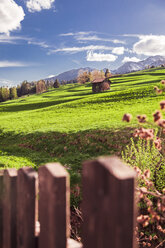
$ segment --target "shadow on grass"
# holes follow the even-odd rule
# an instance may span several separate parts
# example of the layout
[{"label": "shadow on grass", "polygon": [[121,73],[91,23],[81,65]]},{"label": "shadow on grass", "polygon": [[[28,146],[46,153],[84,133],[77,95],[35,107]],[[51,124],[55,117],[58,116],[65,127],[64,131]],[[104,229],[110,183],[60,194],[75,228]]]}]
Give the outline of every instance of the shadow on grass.
[{"label": "shadow on grass", "polygon": [[[6,106],[6,108],[4,103],[2,110],[1,108],[0,111],[1,112],[15,112],[24,111],[35,110],[45,108],[47,107],[59,105],[64,103],[76,101],[78,99],[70,99],[58,100],[57,98],[57,100],[46,102],[47,101],[43,102],[33,103],[19,104],[21,105],[14,104],[11,106]],[[79,101],[82,98],[78,98]]]},{"label": "shadow on grass", "polygon": [[82,161],[103,155],[116,155],[120,156],[121,152],[130,141],[130,137],[132,136],[132,128],[125,128],[125,129],[115,130],[90,130],[73,133],[47,132],[37,132],[29,134],[16,134],[13,132],[4,133],[1,129],[0,134],[0,159],[1,167],[13,167],[13,163],[15,163],[15,158],[17,158],[17,168],[24,166],[26,166],[26,161],[29,161],[27,165],[35,168],[36,169],[41,165],[50,162],[59,162],[64,165],[66,169],[70,172],[71,178],[71,184],[74,185],[80,182],[81,167]]},{"label": "shadow on grass", "polygon": [[[93,100],[85,101],[86,104],[92,105],[98,103],[103,103],[118,102],[122,100],[142,99],[150,97],[156,97],[156,95],[154,95],[154,93],[153,89],[147,89],[149,90],[139,91],[127,91],[126,89],[126,92],[115,94],[111,94],[104,96],[100,96],[100,97]],[[117,92],[117,91],[121,92],[121,90],[114,90],[110,92]],[[134,89],[133,85],[132,88],[133,89]],[[68,108],[71,106],[67,106]],[[108,92],[103,92],[106,93]]]},{"label": "shadow on grass", "polygon": [[129,83],[128,84],[130,83],[128,82],[133,82],[133,81],[137,83],[135,83],[128,86],[130,87],[131,85],[135,85],[133,86],[138,85],[144,84],[148,85],[146,84],[156,83],[160,82],[159,78],[158,80],[146,80],[142,79],[145,81],[141,82],[138,82],[140,80],[136,80],[136,81],[133,79],[131,80],[126,80],[118,82],[113,82],[112,85],[117,87],[120,86],[115,84]]}]

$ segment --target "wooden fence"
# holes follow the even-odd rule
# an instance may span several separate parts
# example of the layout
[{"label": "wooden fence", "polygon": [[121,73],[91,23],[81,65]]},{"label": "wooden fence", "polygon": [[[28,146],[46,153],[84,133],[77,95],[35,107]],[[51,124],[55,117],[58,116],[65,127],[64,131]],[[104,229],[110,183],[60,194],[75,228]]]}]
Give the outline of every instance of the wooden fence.
[{"label": "wooden fence", "polygon": [[0,248],[78,248],[82,247],[87,248],[132,248],[136,247],[134,238],[135,212],[134,190],[135,186],[135,175],[132,169],[123,164],[117,157],[103,157],[92,161],[88,161],[83,164],[82,182],[83,196],[82,208],[83,216],[82,239],[82,244],[70,239],[70,197],[69,176],[66,170],[58,163],[47,164],[39,168],[38,173],[31,168],[11,169],[0,171]]}]

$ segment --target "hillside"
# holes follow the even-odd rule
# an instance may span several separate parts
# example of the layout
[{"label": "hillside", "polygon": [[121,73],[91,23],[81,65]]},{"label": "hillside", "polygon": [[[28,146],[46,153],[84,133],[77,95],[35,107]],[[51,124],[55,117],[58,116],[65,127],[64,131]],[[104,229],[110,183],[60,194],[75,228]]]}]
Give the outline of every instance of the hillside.
[{"label": "hillside", "polygon": [[[161,56],[152,56],[138,62],[127,62],[115,70],[112,70],[109,68],[112,73],[115,74],[122,74],[129,73],[135,71],[144,70],[146,67],[151,66],[157,67],[165,64],[165,57]],[[50,78],[46,78],[46,80],[50,80],[49,81],[57,79],[60,81],[64,80],[65,81],[75,80],[78,76],[79,71],[91,71],[95,70],[94,68],[86,67],[84,68],[80,68],[67,71],[60,74],[56,76]],[[106,67],[102,70],[105,72],[106,71]]]},{"label": "hillside", "polygon": [[132,114],[135,118],[137,114],[147,114],[149,121],[152,121],[152,114],[159,106],[159,101],[164,99],[165,95],[156,95],[153,89],[155,85],[159,85],[160,80],[165,79],[165,69],[154,69],[125,75],[112,79],[111,90],[100,94],[92,94],[91,84],[80,85],[76,84],[63,86],[57,89],[38,95],[33,95],[6,102],[0,104],[0,168],[30,166],[38,168],[38,166],[51,161],[58,161],[65,165],[71,175],[71,181],[72,185],[79,182],[82,161],[95,156],[115,154],[120,155],[121,152],[130,141],[132,130],[137,124],[136,117],[129,125],[121,121],[123,114],[127,112]]}]

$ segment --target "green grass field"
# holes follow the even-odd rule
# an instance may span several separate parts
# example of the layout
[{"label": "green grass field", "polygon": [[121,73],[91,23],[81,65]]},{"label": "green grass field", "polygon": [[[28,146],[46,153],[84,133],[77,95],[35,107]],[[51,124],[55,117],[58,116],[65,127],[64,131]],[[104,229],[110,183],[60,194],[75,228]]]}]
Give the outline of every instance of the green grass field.
[{"label": "green grass field", "polygon": [[[165,79],[165,69],[154,69],[145,71],[133,73],[112,79],[111,90],[97,94],[92,94],[91,84],[79,85],[78,84],[62,86],[63,87],[38,95],[33,95],[6,102],[0,104],[0,168],[9,168],[14,167],[19,168],[23,166],[31,166],[35,168],[47,162],[58,161],[62,163],[70,172],[72,185],[79,183],[81,171],[81,161],[102,155],[110,155],[115,154],[120,155],[121,152],[129,142],[133,128],[137,125],[136,115],[141,114],[146,114],[149,121],[152,121],[152,113],[159,108],[159,101],[165,98],[164,93],[157,96],[153,89],[155,85],[159,86],[162,79]],[[122,122],[122,117],[124,113],[131,113],[134,117],[133,121],[129,124]]]}]

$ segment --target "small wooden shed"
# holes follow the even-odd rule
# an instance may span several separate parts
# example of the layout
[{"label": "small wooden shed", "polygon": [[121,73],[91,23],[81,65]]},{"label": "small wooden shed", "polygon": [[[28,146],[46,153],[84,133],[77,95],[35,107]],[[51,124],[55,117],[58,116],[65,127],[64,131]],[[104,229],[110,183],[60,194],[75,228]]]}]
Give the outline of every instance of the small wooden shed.
[{"label": "small wooden shed", "polygon": [[93,93],[97,93],[102,92],[106,90],[109,90],[110,88],[111,80],[110,82],[109,78],[99,78],[92,81],[92,89]]}]

